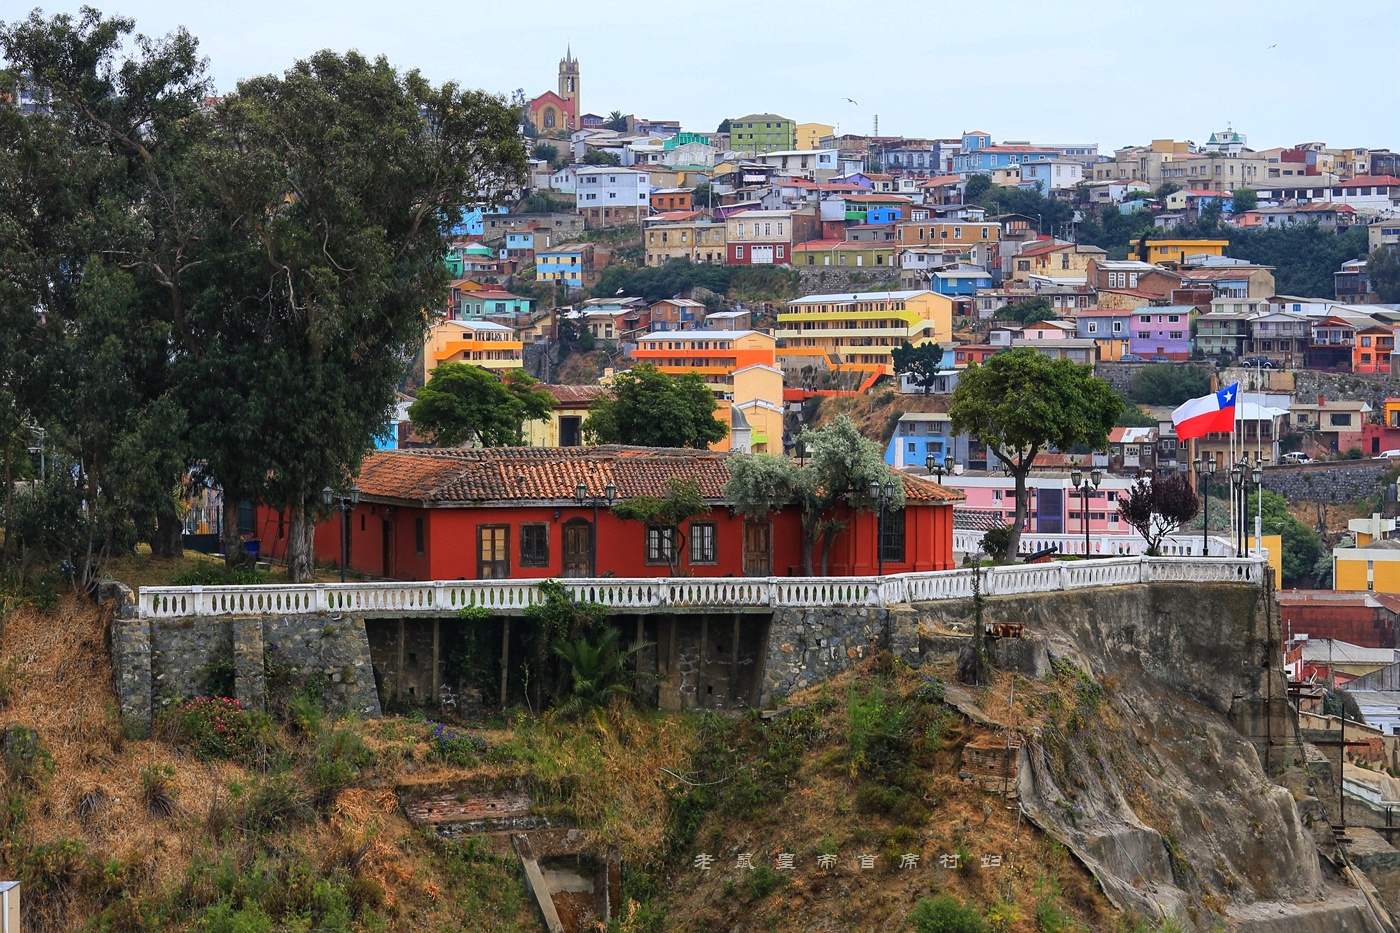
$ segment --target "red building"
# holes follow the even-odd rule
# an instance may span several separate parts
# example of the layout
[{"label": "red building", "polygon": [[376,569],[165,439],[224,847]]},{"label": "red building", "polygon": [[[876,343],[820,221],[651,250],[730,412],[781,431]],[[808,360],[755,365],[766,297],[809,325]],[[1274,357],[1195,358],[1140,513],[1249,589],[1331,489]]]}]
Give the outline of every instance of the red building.
[{"label": "red building", "polygon": [[[803,554],[799,512],[789,508],[755,521],[730,510],[723,496],[730,454],[708,451],[605,446],[589,448],[505,448],[371,452],[357,477],[361,500],[347,516],[350,568],[365,574],[403,580],[587,577],[669,577],[668,551],[675,546],[677,573],[714,577],[801,575]],[[901,474],[906,500],[905,509],[886,512],[883,544],[885,573],[952,569],[952,506],[963,494],[916,477]],[[668,528],[614,517],[603,498],[611,486],[617,500],[664,493],[667,479],[693,477],[714,509],[686,523],[675,540]],[[832,543],[828,572],[832,576],[876,574],[876,514],[842,509],[846,528]],[[276,511],[262,508],[257,517],[263,553],[278,560],[286,557],[285,527]],[[315,555],[318,563],[337,565],[340,551],[339,515],[333,514],[316,528]],[[580,504],[575,493],[580,483],[598,500],[595,558],[594,503]]]}]

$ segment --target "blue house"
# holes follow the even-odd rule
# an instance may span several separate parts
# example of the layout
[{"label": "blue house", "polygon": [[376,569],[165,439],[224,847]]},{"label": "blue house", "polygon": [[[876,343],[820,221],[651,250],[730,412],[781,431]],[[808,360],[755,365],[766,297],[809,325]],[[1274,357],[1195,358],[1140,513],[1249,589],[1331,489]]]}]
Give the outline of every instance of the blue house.
[{"label": "blue house", "polygon": [[933,291],[940,295],[953,296],[974,296],[978,289],[988,289],[993,287],[994,281],[992,274],[980,266],[961,264],[949,269],[939,270],[933,273],[931,284]]},{"label": "blue house", "polygon": [[951,431],[949,414],[940,412],[909,412],[902,415],[888,444],[884,459],[887,465],[898,470],[907,467],[926,467],[928,455],[932,455],[940,463],[950,456],[956,463],[967,463],[969,434],[954,435]]},{"label": "blue house", "polygon": [[468,210],[464,210],[459,224],[453,227],[452,232],[454,236],[484,236],[483,210],[478,207]]},{"label": "blue house", "polygon": [[903,218],[901,209],[890,207],[870,207],[866,215],[866,223],[871,225],[888,224],[896,223]]}]

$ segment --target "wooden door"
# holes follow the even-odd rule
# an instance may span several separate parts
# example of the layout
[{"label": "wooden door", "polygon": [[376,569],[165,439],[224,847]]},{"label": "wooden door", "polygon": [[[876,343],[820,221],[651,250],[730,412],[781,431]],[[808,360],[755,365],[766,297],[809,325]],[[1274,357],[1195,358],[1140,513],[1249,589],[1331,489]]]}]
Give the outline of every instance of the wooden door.
[{"label": "wooden door", "polygon": [[382,575],[387,578],[393,578],[392,545],[392,523],[385,517],[381,521],[382,569]]},{"label": "wooden door", "polygon": [[593,576],[592,535],[592,524],[584,519],[571,519],[564,524],[562,552],[563,566],[562,576],[576,578]]},{"label": "wooden door", "polygon": [[772,537],[772,526],[770,522],[762,521],[745,522],[744,533],[744,572],[746,576],[769,576],[772,572],[772,557],[771,553]]}]

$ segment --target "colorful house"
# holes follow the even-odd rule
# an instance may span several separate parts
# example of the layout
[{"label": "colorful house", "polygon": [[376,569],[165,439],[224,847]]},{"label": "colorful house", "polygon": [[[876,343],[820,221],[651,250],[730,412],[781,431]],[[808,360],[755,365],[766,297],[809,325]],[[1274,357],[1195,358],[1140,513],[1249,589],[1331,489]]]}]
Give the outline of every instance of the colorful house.
[{"label": "colorful house", "polygon": [[749,210],[725,218],[728,263],[735,265],[791,264],[794,245],[811,239],[818,222],[814,213],[808,211],[766,210]]},{"label": "colorful house", "polygon": [[856,242],[838,239],[817,239],[797,244],[792,248],[793,254],[792,264],[799,266],[839,266],[893,268],[895,261],[895,248],[893,244],[887,245],[875,242]]},{"label": "colorful house", "polygon": [[[531,579],[607,576],[626,578],[667,577],[676,572],[699,577],[784,576],[802,573],[800,514],[791,507],[755,519],[731,510],[723,494],[731,454],[691,450],[617,447],[505,448],[373,452],[366,457],[356,480],[361,500],[346,517],[348,567],[356,572],[398,580]],[[835,576],[875,574],[881,556],[885,573],[953,569],[952,511],[962,494],[914,476],[898,475],[906,496],[906,508],[885,513],[883,535],[877,536],[877,515],[870,511],[838,510],[845,527],[832,542],[828,572]],[[616,500],[665,495],[669,479],[694,479],[712,509],[677,528],[620,519],[609,512],[605,495],[611,490]],[[265,553],[277,560],[286,556],[283,516],[263,507],[256,518]],[[316,526],[314,552],[319,562],[338,564],[342,531],[333,515]],[[578,501],[579,486],[602,507]]]},{"label": "colorful house", "polygon": [[783,368],[810,366],[884,374],[892,373],[891,353],[906,341],[914,345],[951,340],[953,299],[927,289],[847,294],[812,295],[788,302],[787,311],[779,313],[774,335],[784,342],[777,354]]},{"label": "colorful house", "polygon": [[589,275],[592,271],[593,248],[591,244],[571,243],[536,251],[536,277],[537,281],[562,283],[567,289],[583,289],[588,282]]},{"label": "colorful house", "polygon": [[428,379],[438,364],[445,362],[466,362],[493,371],[521,369],[523,365],[521,342],[516,336],[513,328],[497,323],[481,320],[451,320],[438,323],[429,330],[424,347],[424,381]]},{"label": "colorful house", "polygon": [[542,383],[537,387],[551,394],[554,400],[553,410],[547,418],[526,422],[524,429],[524,443],[533,447],[578,447],[583,445],[582,424],[594,402],[609,395],[609,389],[598,385],[559,385]]},{"label": "colorful house", "polygon": [[730,119],[730,148],[736,152],[761,153],[798,149],[794,120],[770,113],[758,113]]},{"label": "colorful house", "polygon": [[479,319],[483,317],[500,315],[504,316],[529,315],[531,308],[531,300],[517,296],[505,291],[493,288],[453,291],[453,303],[449,310],[453,320]]},{"label": "colorful house", "polygon": [[1130,352],[1148,359],[1162,357],[1175,361],[1188,360],[1191,354],[1191,319],[1196,310],[1195,306],[1168,306],[1164,307],[1145,307],[1137,309],[1132,318],[1132,329],[1129,342]]},{"label": "colorful house", "polygon": [[686,259],[694,263],[713,263],[724,264],[726,260],[726,225],[722,222],[715,222],[706,217],[698,216],[675,222],[655,223],[647,224],[645,237],[646,263],[651,266],[663,265],[673,259]]}]

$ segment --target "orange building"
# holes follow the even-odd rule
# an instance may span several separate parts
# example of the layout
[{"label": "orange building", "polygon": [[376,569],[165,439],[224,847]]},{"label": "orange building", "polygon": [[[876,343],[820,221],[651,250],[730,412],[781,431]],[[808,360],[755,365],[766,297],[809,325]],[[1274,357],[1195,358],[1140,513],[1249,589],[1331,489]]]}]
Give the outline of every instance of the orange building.
[{"label": "orange building", "polygon": [[1357,329],[1353,354],[1353,372],[1387,374],[1391,372],[1390,362],[1391,354],[1395,347],[1394,328],[1377,324]]},{"label": "orange building", "polygon": [[498,323],[480,320],[448,320],[434,325],[429,331],[424,349],[424,380],[429,379],[436,366],[444,362],[466,362],[494,372],[523,368],[522,342],[512,328]]},{"label": "orange building", "polygon": [[690,211],[693,207],[693,189],[687,188],[661,188],[652,191],[650,195],[650,203],[652,210],[660,212],[677,211]]}]

